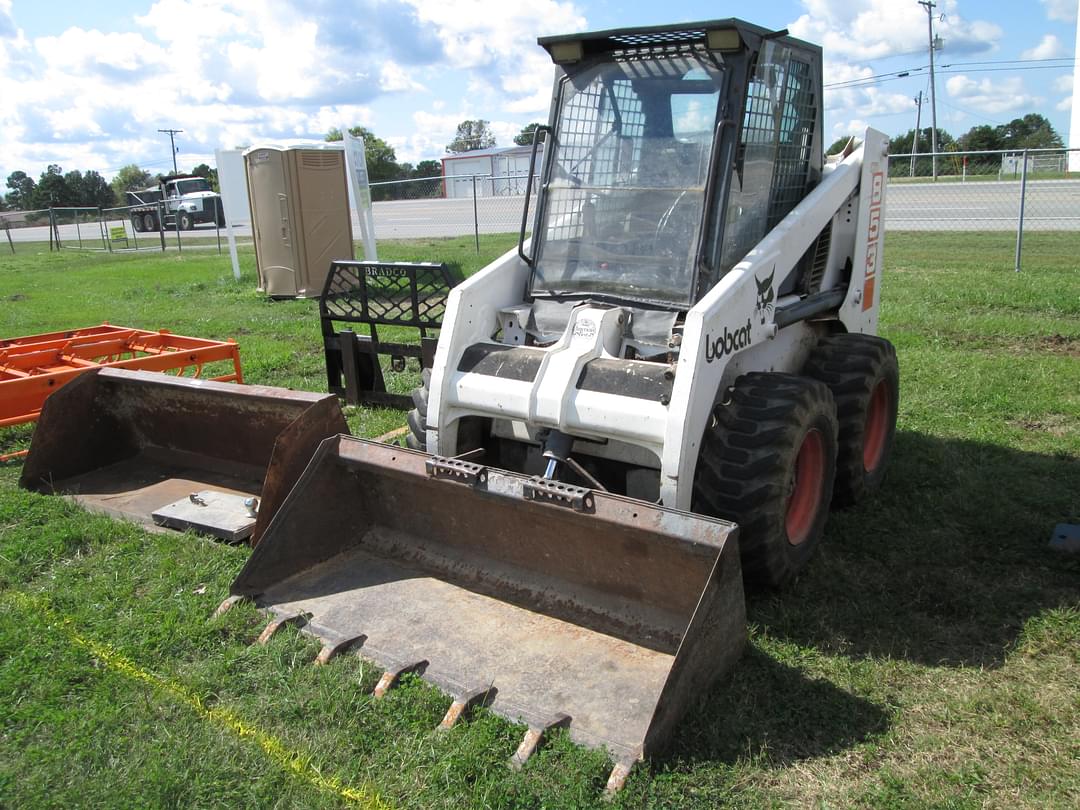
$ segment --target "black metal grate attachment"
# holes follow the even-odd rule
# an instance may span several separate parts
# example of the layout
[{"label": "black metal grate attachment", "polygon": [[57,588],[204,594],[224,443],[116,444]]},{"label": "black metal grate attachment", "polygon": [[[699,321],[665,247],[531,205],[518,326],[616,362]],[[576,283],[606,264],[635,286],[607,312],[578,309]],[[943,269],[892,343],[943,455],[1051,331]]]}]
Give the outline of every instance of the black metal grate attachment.
[{"label": "black metal grate attachment", "polygon": [[[430,368],[437,342],[427,331],[440,329],[449,291],[463,279],[444,264],[337,261],[332,263],[320,302],[320,315],[329,390],[345,398],[349,404],[367,403],[403,408],[411,406],[410,396],[387,391],[380,355],[389,355],[392,372],[406,369],[406,357],[418,360],[422,368]],[[377,326],[410,327],[420,331],[416,342],[388,342],[379,338]],[[335,331],[335,322],[367,325],[370,335],[357,334],[350,328]]]},{"label": "black metal grate attachment", "polygon": [[436,329],[440,327],[450,289],[461,280],[443,264],[338,261],[332,264],[320,303],[320,316],[333,320],[369,324],[405,326]]}]

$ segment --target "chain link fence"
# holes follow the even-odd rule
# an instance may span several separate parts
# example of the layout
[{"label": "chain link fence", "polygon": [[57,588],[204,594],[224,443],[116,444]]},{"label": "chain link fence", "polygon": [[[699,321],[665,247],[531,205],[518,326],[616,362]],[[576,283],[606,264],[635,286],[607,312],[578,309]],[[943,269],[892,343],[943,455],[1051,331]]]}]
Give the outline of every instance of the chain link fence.
[{"label": "chain link fence", "polygon": [[60,207],[31,211],[0,212],[0,244],[7,255],[42,250],[74,250],[118,253],[194,249],[214,249],[222,253],[224,233],[220,218],[213,216],[220,204],[220,195],[206,196],[202,202],[208,213],[186,216],[167,201],[153,203],[105,208],[80,206]]},{"label": "chain link fence", "polygon": [[[375,183],[370,184],[372,194],[376,239],[397,239],[462,236],[518,232],[521,227],[528,183],[528,174],[492,175],[469,174]],[[531,193],[530,210],[534,212],[537,184],[534,177]]]},{"label": "chain link fence", "polygon": [[[963,234],[962,240],[979,239],[979,251],[995,263],[1021,270],[1025,249],[1067,246],[1080,252],[1080,172],[1068,173],[1070,159],[1078,161],[1080,155],[1061,149],[1047,150],[950,152],[892,155],[889,159],[890,182],[885,227],[892,232]],[[480,235],[519,232],[526,200],[527,175],[471,175],[433,177],[371,184],[376,238],[382,240],[474,236],[478,246]],[[182,223],[159,202],[152,217],[143,205],[111,208],[57,208],[33,211],[0,212],[0,253],[17,253],[21,249],[74,249],[118,252],[198,248],[222,250],[222,232],[216,223]],[[537,182],[534,176],[528,210],[535,211]],[[240,226],[236,235],[250,239],[250,227]],[[360,233],[354,211],[354,232]]]},{"label": "chain link fence", "polygon": [[1080,173],[1068,173],[1070,150],[1032,150],[1012,151],[979,151],[889,156],[889,186],[886,210],[886,232],[947,232],[986,235],[981,247],[992,252],[992,261],[1006,265],[1011,261],[1015,270],[1022,269],[1024,248],[1065,243],[1080,251]]}]

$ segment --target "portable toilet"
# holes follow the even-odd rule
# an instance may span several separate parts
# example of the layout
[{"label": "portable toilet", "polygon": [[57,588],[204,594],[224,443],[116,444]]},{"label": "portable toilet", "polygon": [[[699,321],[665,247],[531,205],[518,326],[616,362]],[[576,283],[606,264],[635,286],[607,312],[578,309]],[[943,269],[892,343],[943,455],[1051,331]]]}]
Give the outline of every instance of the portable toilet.
[{"label": "portable toilet", "polygon": [[317,297],[321,294],[332,260],[354,259],[353,239],[344,148],[340,143],[287,146],[267,144],[253,146],[243,152],[250,204],[260,290],[272,298]]}]

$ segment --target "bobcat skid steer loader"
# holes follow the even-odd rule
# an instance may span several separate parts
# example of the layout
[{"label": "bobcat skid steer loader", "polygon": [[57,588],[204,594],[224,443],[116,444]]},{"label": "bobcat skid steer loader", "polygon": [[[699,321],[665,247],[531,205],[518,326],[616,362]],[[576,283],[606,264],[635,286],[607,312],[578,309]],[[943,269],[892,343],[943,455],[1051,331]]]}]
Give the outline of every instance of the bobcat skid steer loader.
[{"label": "bobcat skid steer loader", "polygon": [[274,615],[265,635],[291,621],[324,641],[322,660],[349,647],[386,668],[378,695],[404,671],[417,671],[455,697],[444,726],[477,702],[530,726],[515,761],[527,759],[546,728],[564,724],[573,739],[609,750],[616,763],[608,786],[616,790],[633,761],[662,749],[685,710],[736,661],[745,637],[743,579],[780,586],[797,574],[820,539],[830,505],[854,502],[882,482],[898,409],[898,373],[893,349],[877,336],[887,140],[872,129],[835,164],[822,161],[821,49],[736,19],[540,39],[557,66],[549,125],[539,128],[532,152],[539,194],[524,216],[520,246],[451,291],[433,366],[413,398],[409,450],[343,437],[325,440],[232,587],[232,599],[251,598]]}]

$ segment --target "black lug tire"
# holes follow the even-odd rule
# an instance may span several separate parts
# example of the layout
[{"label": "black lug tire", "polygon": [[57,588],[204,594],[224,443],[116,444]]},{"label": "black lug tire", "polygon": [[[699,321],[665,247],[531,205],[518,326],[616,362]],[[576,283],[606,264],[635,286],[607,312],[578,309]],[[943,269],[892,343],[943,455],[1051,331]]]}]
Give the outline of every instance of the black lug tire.
[{"label": "black lug tire", "polygon": [[178,214],[180,230],[192,230],[194,227],[194,218],[190,213],[184,212]]},{"label": "black lug tire", "polygon": [[431,381],[431,369],[422,369],[422,385],[412,391],[412,399],[415,407],[409,411],[407,419],[409,428],[409,433],[406,438],[407,447],[414,450],[426,451],[426,440],[428,401]]},{"label": "black lug tire", "polygon": [[[840,507],[853,505],[871,494],[880,487],[886,473],[895,433],[899,398],[899,372],[895,350],[890,342],[880,337],[861,334],[839,334],[822,339],[812,352],[804,368],[804,374],[828,385],[836,402],[840,433],[836,480],[833,497],[834,505]],[[868,417],[878,386],[884,386],[883,393],[879,393],[876,408],[885,408],[883,425],[879,423],[876,442],[882,449],[872,454],[876,460],[868,470],[864,454],[866,448]]]},{"label": "black lug tire", "polygon": [[143,215],[144,217],[144,225],[145,231],[149,232],[158,231],[159,229],[157,217],[152,214],[148,213]]},{"label": "black lug tire", "polygon": [[144,229],[142,220],[141,215],[133,214],[130,219],[132,227],[135,232],[143,232]]},{"label": "black lug tire", "polygon": [[[822,537],[832,493],[836,459],[838,424],[833,400],[827,385],[805,377],[779,373],[749,373],[738,378],[721,403],[716,406],[710,426],[706,428],[699,454],[693,493],[693,512],[735,521],[739,526],[739,542],[744,579],[749,583],[779,587],[791,581],[805,566]],[[798,458],[805,444],[818,444],[819,475],[815,476],[817,493],[806,521],[805,539],[797,544],[788,541],[788,511]]]}]

